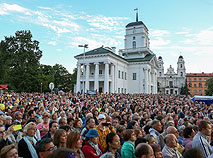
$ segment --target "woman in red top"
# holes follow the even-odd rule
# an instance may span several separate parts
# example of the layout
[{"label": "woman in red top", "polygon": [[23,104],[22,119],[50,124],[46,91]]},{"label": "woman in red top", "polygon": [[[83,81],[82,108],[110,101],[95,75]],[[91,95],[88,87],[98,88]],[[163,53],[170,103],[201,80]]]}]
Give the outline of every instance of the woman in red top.
[{"label": "woman in red top", "polygon": [[104,151],[102,147],[98,142],[99,137],[98,137],[99,135],[97,130],[95,129],[89,129],[88,133],[84,136],[86,136],[88,140],[86,141],[84,146],[83,147],[82,151],[84,154],[85,158],[99,158],[104,152]]}]

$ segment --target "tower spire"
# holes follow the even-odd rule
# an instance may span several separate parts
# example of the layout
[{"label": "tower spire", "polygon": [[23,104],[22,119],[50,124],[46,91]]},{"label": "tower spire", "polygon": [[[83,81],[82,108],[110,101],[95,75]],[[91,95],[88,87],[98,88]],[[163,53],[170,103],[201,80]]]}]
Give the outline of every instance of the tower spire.
[{"label": "tower spire", "polygon": [[134,9],[135,12],[136,10],[136,22],[138,22],[138,8]]}]

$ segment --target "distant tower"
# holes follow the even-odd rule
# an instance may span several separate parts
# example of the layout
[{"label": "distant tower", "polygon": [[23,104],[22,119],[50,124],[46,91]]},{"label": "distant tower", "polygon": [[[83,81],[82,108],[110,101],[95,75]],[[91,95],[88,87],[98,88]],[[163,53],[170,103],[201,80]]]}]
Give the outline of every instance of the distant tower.
[{"label": "distant tower", "polygon": [[129,49],[142,48],[149,48],[149,41],[148,34],[148,30],[144,23],[142,21],[138,21],[138,9],[135,9],[136,13],[136,22],[128,23],[130,24],[126,25],[126,29],[125,42],[125,49]]},{"label": "distant tower", "polygon": [[158,67],[159,65],[158,73],[158,77],[163,77],[164,75],[164,64],[163,60],[161,56],[159,56],[158,59]]},{"label": "distant tower", "polygon": [[183,77],[187,76],[186,75],[185,62],[182,55],[180,55],[178,59],[177,66],[177,72],[178,76]]}]

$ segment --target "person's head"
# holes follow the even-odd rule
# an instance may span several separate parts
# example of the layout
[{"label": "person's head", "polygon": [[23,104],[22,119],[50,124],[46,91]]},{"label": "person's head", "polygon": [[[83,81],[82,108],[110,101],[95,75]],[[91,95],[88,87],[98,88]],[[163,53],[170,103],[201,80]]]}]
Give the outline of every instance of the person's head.
[{"label": "person's head", "polygon": [[72,133],[71,131],[67,137],[67,148],[69,148],[75,151],[81,149],[82,147],[82,139],[80,133],[75,131],[72,131]]},{"label": "person's head", "polygon": [[5,123],[5,117],[2,115],[0,115],[0,125],[4,125]]},{"label": "person's head", "polygon": [[203,158],[203,154],[201,150],[198,148],[191,148],[193,149],[186,150],[183,155],[184,158]]},{"label": "person's head", "polygon": [[3,158],[18,158],[18,152],[14,144],[10,144],[12,145],[8,145],[2,148],[1,151],[0,157]]},{"label": "person's head", "polygon": [[134,130],[134,131],[136,135],[137,138],[139,138],[143,137],[143,134],[141,129],[139,128],[135,129]]},{"label": "person's head", "polygon": [[112,124],[112,125],[115,129],[119,124],[119,120],[120,119],[117,118],[113,119]]},{"label": "person's head", "polygon": [[59,148],[54,151],[52,155],[50,155],[50,158],[80,158],[80,155],[72,150],[68,148],[62,147],[63,148]]},{"label": "person's head", "polygon": [[193,131],[192,127],[187,127],[183,130],[183,134],[184,138],[193,138],[195,134],[194,129]]},{"label": "person's head", "polygon": [[64,129],[66,131],[67,135],[71,132],[71,129],[69,125],[63,125],[62,127],[61,125],[59,129]]},{"label": "person's head", "polygon": [[88,129],[95,128],[95,122],[94,118],[89,118],[86,120],[86,124]]},{"label": "person's head", "polygon": [[67,138],[66,131],[63,129],[59,129],[55,132],[53,140],[54,145],[57,145],[55,146],[60,147],[62,143],[63,144],[66,144]]},{"label": "person's head", "polygon": [[49,126],[49,130],[51,133],[55,133],[58,128],[58,124],[57,121],[50,121]]},{"label": "person's head", "polygon": [[201,120],[199,123],[198,127],[200,132],[208,136],[211,136],[211,123],[209,121]]},{"label": "person's head", "polygon": [[116,151],[120,149],[121,145],[120,147],[120,140],[119,136],[115,133],[111,132],[112,133],[109,133],[106,137],[107,150],[111,151],[112,150]]},{"label": "person's head", "polygon": [[2,139],[5,134],[5,128],[2,124],[0,127],[0,141]]},{"label": "person's head", "polygon": [[174,134],[176,137],[177,139],[179,137],[178,130],[173,126],[169,126],[167,129],[167,134]]},{"label": "person's head", "polygon": [[99,114],[97,118],[99,124],[100,123],[103,122],[101,123],[106,122],[106,116],[103,114]]},{"label": "person's head", "polygon": [[100,158],[115,158],[114,154],[111,153],[111,152],[107,152],[103,154]]},{"label": "person's head", "polygon": [[139,128],[138,122],[134,120],[130,121],[128,128],[129,129],[135,129]]},{"label": "person's head", "polygon": [[12,124],[12,117],[10,116],[6,116],[5,119],[5,124],[10,125]]},{"label": "person's head", "polygon": [[14,114],[14,115],[17,120],[22,119],[23,115],[22,112],[18,111],[17,110]]},{"label": "person's head", "polygon": [[44,123],[48,123],[49,121],[49,117],[50,117],[49,113],[45,111],[44,113],[43,111],[42,118],[44,122]]},{"label": "person's head", "polygon": [[34,118],[36,115],[36,114],[35,110],[30,110],[28,113],[28,114],[30,118]]},{"label": "person's head", "polygon": [[148,144],[156,144],[157,142],[156,138],[152,135],[149,134],[145,136],[145,137],[148,142]]},{"label": "person's head", "polygon": [[173,134],[167,134],[165,138],[165,142],[167,146],[173,149],[173,148],[177,147],[178,140],[177,139],[175,135]]},{"label": "person's head", "polygon": [[41,140],[37,142],[35,147],[38,154],[40,158],[48,158],[50,154],[51,155],[56,149],[56,146],[54,144],[52,139],[50,138],[45,138],[41,139]]},{"label": "person's head", "polygon": [[78,129],[81,128],[82,125],[80,120],[79,119],[75,119],[77,120],[74,120],[73,125],[73,127]]},{"label": "person's head", "polygon": [[25,126],[23,130],[23,135],[29,136],[30,137],[34,137],[36,133],[37,127],[36,129],[36,124],[34,122],[30,122],[26,125]]},{"label": "person's head", "polygon": [[59,122],[59,126],[67,125],[67,121],[66,118],[62,117],[63,118],[60,118]]},{"label": "person's head", "polygon": [[162,128],[161,122],[158,120],[153,120],[151,123],[151,127],[159,132],[161,132]]},{"label": "person's head", "polygon": [[133,142],[137,140],[135,139],[137,139],[133,129],[128,129],[124,131],[124,141],[133,141]]},{"label": "person's head", "polygon": [[99,138],[99,136],[98,138],[99,134],[97,130],[95,129],[88,129],[90,130],[86,133],[85,137],[86,135],[87,139],[88,139],[94,143],[94,144],[98,144]]},{"label": "person's head", "polygon": [[148,139],[142,138],[137,138],[135,142],[135,148],[136,148],[138,144],[143,143],[148,143],[147,140]]},{"label": "person's head", "polygon": [[154,153],[152,148],[149,144],[145,143],[142,143],[138,144],[135,150],[135,157],[138,158],[155,158]]},{"label": "person's head", "polygon": [[159,144],[151,144],[151,146],[154,152],[155,158],[163,158],[163,153],[162,155],[161,149]]},{"label": "person's head", "polygon": [[119,136],[123,137],[123,133],[125,130],[126,129],[125,126],[121,125],[119,125],[116,127],[116,131]]}]

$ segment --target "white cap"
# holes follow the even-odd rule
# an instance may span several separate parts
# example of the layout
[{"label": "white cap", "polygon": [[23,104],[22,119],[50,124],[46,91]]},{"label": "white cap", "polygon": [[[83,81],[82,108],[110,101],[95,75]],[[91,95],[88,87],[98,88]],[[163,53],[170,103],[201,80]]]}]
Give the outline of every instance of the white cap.
[{"label": "white cap", "polygon": [[99,114],[97,118],[97,120],[104,119],[106,119],[106,116],[103,114]]}]

